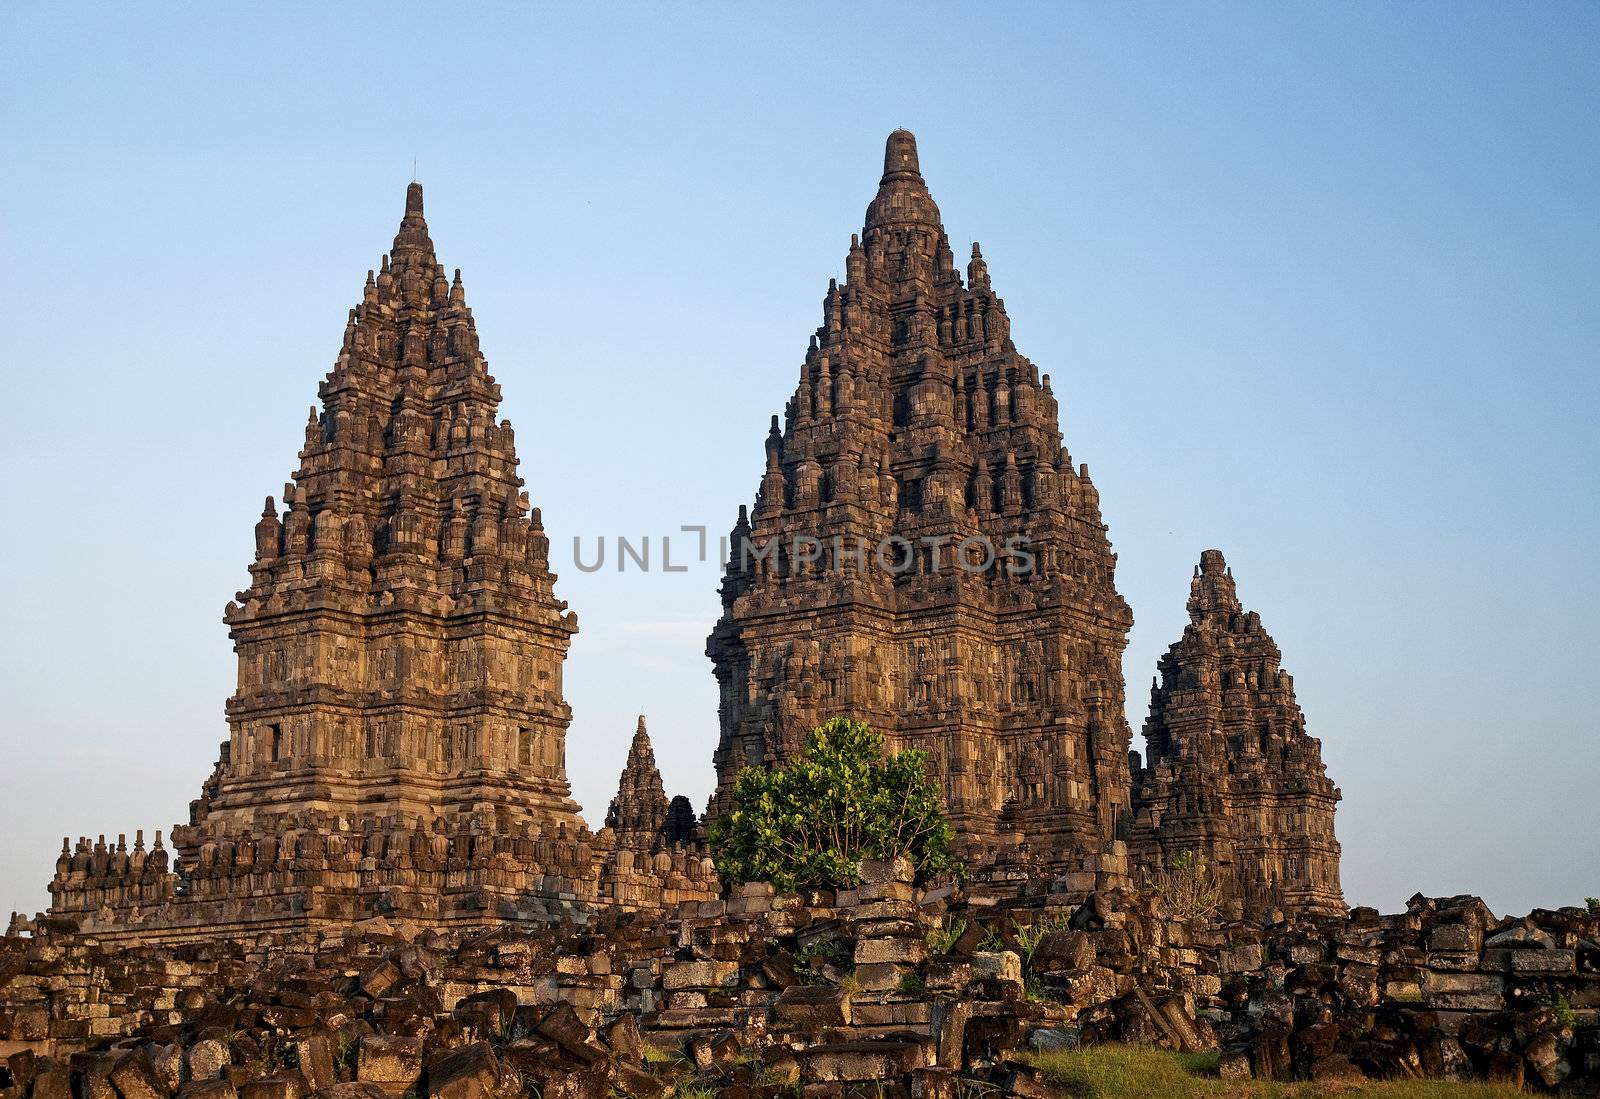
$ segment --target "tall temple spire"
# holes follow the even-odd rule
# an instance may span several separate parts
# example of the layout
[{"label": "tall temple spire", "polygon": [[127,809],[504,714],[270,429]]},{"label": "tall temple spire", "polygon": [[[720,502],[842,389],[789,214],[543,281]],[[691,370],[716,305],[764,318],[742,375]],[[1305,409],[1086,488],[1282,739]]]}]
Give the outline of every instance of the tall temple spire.
[{"label": "tall temple spire", "polygon": [[1204,551],[1194,573],[1187,608],[1191,621],[1196,624],[1215,616],[1225,617],[1242,613],[1233,577],[1220,550],[1209,549]]},{"label": "tall temple spire", "polygon": [[900,128],[892,132],[886,140],[883,176],[881,182],[903,179],[914,180],[920,184],[922,180],[915,136],[908,130]]},{"label": "tall temple spire", "polygon": [[[780,760],[802,747],[809,728],[841,713],[871,721],[896,747],[926,748],[961,841],[970,853],[990,853],[1019,831],[1057,869],[1094,859],[1115,836],[1128,804],[1128,741],[1120,663],[1132,615],[1114,587],[1115,564],[1093,486],[1059,459],[1063,451],[1055,398],[1010,339],[1010,323],[977,249],[964,286],[939,211],[923,178],[914,135],[898,129],[887,138],[881,181],[844,258],[845,280],[830,282],[781,426],[774,426],[746,536],[763,558],[731,556],[722,589],[724,613],[707,645],[721,689],[717,812],[742,766]],[[1012,572],[1005,546],[1026,543],[1033,567]],[[811,538],[825,547],[817,560],[791,550],[794,538]],[[954,563],[962,546],[968,564],[992,554],[989,568],[967,571]]]},{"label": "tall temple spire", "polygon": [[237,688],[225,707],[229,736],[185,823],[173,829],[174,873],[159,832],[152,851],[82,844],[57,865],[51,909],[99,930],[158,935],[180,926],[198,937],[224,937],[387,914],[453,927],[580,918],[588,903],[659,907],[715,896],[715,876],[694,825],[666,801],[642,719],[630,759],[628,785],[640,798],[620,808],[631,821],[645,816],[673,850],[638,859],[591,834],[572,798],[566,770],[566,734],[572,715],[562,693],[564,659],[578,619],[555,594],[547,533],[523,486],[512,425],[499,416],[501,389],[488,369],[459,271],[448,279],[428,232],[420,183],[411,183],[392,250],[369,272],[308,418],[293,478],[255,524],[248,584],[223,611],[238,658]]},{"label": "tall temple spire", "polygon": [[491,830],[519,818],[538,828],[584,830],[566,780],[564,742],[570,711],[560,694],[561,666],[577,620],[556,597],[520,475],[511,424],[498,418],[500,391],[479,348],[474,319],[461,291],[451,293],[424,219],[422,186],[412,182],[394,243],[347,325],[334,366],[320,386],[280,523],[270,501],[257,529],[251,582],[226,613],[239,658],[239,688],[227,708],[232,735],[216,782],[191,826],[173,832],[185,860],[209,837],[268,826],[287,815],[395,813],[424,823],[443,818]]}]

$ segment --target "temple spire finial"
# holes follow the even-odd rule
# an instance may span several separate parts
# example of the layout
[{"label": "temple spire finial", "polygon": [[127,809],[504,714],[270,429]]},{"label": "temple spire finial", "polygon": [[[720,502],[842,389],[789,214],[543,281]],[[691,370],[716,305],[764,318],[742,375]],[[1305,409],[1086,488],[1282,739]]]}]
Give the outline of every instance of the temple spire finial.
[{"label": "temple spire finial", "polygon": [[900,128],[893,131],[886,140],[883,181],[887,182],[894,179],[909,179],[922,180],[915,136],[908,130]]},{"label": "temple spire finial", "polygon": [[[875,249],[873,230],[891,225],[931,230],[935,238],[943,237],[943,229],[938,209],[922,176],[915,137],[908,130],[896,129],[886,140],[883,172],[876,197],[869,205],[864,222],[863,243],[870,259]],[[931,240],[926,247],[932,248]]]},{"label": "temple spire finial", "polygon": [[391,250],[391,255],[396,264],[412,257],[422,257],[432,263],[434,259],[434,247],[424,215],[423,188],[419,182],[413,181],[407,185],[405,212]]}]

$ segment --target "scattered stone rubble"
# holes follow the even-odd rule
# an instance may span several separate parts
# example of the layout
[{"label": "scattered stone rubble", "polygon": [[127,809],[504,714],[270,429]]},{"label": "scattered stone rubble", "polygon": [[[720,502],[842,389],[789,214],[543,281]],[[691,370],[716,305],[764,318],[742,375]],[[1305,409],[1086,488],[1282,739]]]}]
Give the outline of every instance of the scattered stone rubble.
[{"label": "scattered stone rubble", "polygon": [[1416,899],[1398,916],[1357,909],[1346,918],[1219,926],[1162,917],[1148,897],[1102,892],[1075,906],[1056,894],[1007,899],[954,888],[914,889],[908,863],[865,863],[859,889],[794,896],[758,884],[669,912],[605,911],[590,928],[443,932],[381,917],[315,937],[114,948],[55,916],[16,922],[0,947],[0,1099],[492,1099],[627,1096],[650,1099],[690,1086],[730,1096],[953,1096],[992,1086],[1020,1095],[1051,1094],[1027,1055],[1108,1039],[1219,1053],[1224,1077],[1351,1079],[1361,1076],[1492,1079],[1536,1089],[1564,1084],[1600,1091],[1600,917],[1573,908],[1499,921],[1477,898]]}]

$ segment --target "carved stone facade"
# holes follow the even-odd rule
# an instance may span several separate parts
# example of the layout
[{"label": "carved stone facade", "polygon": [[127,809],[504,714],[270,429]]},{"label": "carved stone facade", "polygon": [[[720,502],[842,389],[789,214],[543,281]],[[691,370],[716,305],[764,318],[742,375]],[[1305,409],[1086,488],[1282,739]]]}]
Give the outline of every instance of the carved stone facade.
[{"label": "carved stone facade", "polygon": [[186,824],[173,830],[175,874],[158,835],[153,851],[81,842],[58,863],[52,910],[98,923],[153,931],[177,925],[231,929],[395,911],[459,921],[567,918],[585,904],[635,902],[639,877],[660,872],[646,902],[716,895],[703,850],[661,848],[645,867],[585,826],[567,782],[565,737],[571,714],[562,694],[562,669],[577,617],[555,596],[542,520],[521,486],[511,424],[497,417],[500,393],[482,354],[458,270],[452,280],[437,260],[424,218],[421,186],[412,183],[395,243],[349,316],[341,348],[308,419],[300,464],[279,505],[269,497],[257,527],[250,585],[224,611],[238,657],[238,688],[226,709],[231,735]]},{"label": "carved stone facade", "polygon": [[1143,767],[1134,756],[1136,812],[1132,842],[1135,853],[1157,864],[1189,852],[1213,868],[1224,904],[1231,910],[1260,916],[1275,908],[1291,912],[1344,914],[1345,908],[1340,882],[1340,846],[1334,835],[1334,813],[1341,794],[1326,775],[1319,741],[1308,735],[1290,674],[1281,668],[1281,652],[1256,613],[1242,610],[1231,572],[1219,550],[1206,550],[1194,573],[1188,605],[1190,625],[1160,661],[1144,732],[1149,757]]},{"label": "carved stone facade", "polygon": [[1012,344],[1008,317],[976,243],[963,281],[939,213],[920,172],[915,138],[901,129],[888,138],[883,176],[860,235],[851,237],[844,284],[830,283],[794,396],[765,439],[766,468],[752,512],[741,509],[722,589],[723,614],[706,645],[720,688],[717,812],[742,766],[780,761],[798,750],[810,728],[837,714],[869,720],[896,747],[926,749],[966,855],[981,860],[1024,844],[1052,870],[1082,870],[1111,845],[1128,808],[1130,777],[1121,661],[1132,614],[1114,586],[1115,563],[1093,482],[1064,449],[1051,382]]}]

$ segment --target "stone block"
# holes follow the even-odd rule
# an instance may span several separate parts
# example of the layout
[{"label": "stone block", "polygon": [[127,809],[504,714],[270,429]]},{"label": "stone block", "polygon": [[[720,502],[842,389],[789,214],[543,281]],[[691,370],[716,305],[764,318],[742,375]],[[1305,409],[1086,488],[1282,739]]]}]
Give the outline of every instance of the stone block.
[{"label": "stone block", "polygon": [[1075,1028],[1039,1027],[1031,1032],[1028,1039],[1029,1047],[1036,1053],[1045,1054],[1064,1051],[1076,1048],[1080,1045],[1080,1031]]},{"label": "stone block", "polygon": [[1034,970],[1041,972],[1063,972],[1086,969],[1095,964],[1096,953],[1093,941],[1086,933],[1075,931],[1055,931],[1045,934],[1036,947],[1032,960]]},{"label": "stone block", "polygon": [[295,1040],[293,1044],[299,1069],[311,1090],[319,1090],[336,1082],[333,1058],[333,1044],[327,1033],[319,1031]]},{"label": "stone block", "polygon": [[[193,1081],[183,1086],[178,1093],[179,1099],[237,1099],[237,1093],[233,1083],[224,1079]],[[326,1095],[326,1090],[317,1092],[318,1095]],[[35,1099],[42,1099],[36,1092]]]},{"label": "stone block", "polygon": [[334,1084],[313,1093],[310,1099],[388,1099],[387,1094],[378,1084],[356,1081]]},{"label": "stone block", "polygon": [[122,1099],[165,1099],[168,1093],[158,1080],[148,1055],[143,1050],[137,1050],[122,1056],[108,1074],[110,1082]]},{"label": "stone block", "polygon": [[721,988],[733,985],[737,979],[739,968],[738,963],[708,959],[706,960],[678,962],[667,966],[662,975],[662,984],[665,989],[672,990],[695,988]]},{"label": "stone block", "polygon": [[1023,980],[1021,960],[1019,955],[1012,951],[981,951],[974,954],[971,959],[971,968],[974,978],[1019,982]]},{"label": "stone block", "polygon": [[925,960],[927,952],[925,943],[922,939],[903,937],[887,938],[864,938],[857,941],[854,952],[854,960],[858,967],[867,964],[889,962],[915,966]]},{"label": "stone block", "polygon": [[902,857],[889,860],[863,860],[858,867],[861,886],[881,885],[892,882],[911,884],[915,877],[915,868],[910,861]]},{"label": "stone block", "polygon": [[224,1070],[231,1062],[231,1054],[223,1043],[215,1039],[203,1039],[190,1047],[185,1056],[187,1075],[190,1080],[204,1081],[219,1078]]},{"label": "stone block", "polygon": [[563,1003],[555,1007],[540,1023],[537,1029],[538,1034],[553,1041],[567,1055],[585,1064],[591,1064],[605,1056],[605,1051],[593,1041],[591,1029],[578,1015],[572,1004]]},{"label": "stone block", "polygon": [[1427,939],[1427,947],[1430,952],[1438,951],[1462,953],[1477,953],[1481,947],[1482,939],[1481,934],[1476,928],[1464,923],[1439,923],[1432,928]]},{"label": "stone block", "polygon": [[421,1075],[423,1064],[423,1043],[420,1038],[386,1035],[367,1035],[358,1044],[357,1077],[362,1082],[376,1084],[392,1097],[402,1096],[411,1089]]},{"label": "stone block", "polygon": [[242,1085],[237,1089],[238,1099],[303,1099],[308,1090],[305,1080],[298,1072],[279,1072]]},{"label": "stone block", "polygon": [[810,1083],[868,1083],[888,1080],[917,1069],[934,1067],[932,1041],[907,1040],[890,1042],[856,1042],[817,1045],[798,1052],[802,1079]]},{"label": "stone block", "polygon": [[891,991],[899,987],[905,975],[912,970],[908,967],[890,962],[861,963],[855,967],[854,976],[860,988],[865,991]]},{"label": "stone block", "polygon": [[429,1094],[436,1099],[496,1099],[501,1069],[488,1043],[479,1041],[449,1051],[432,1059],[428,1065]]},{"label": "stone block", "polygon": [[1576,972],[1576,955],[1574,951],[1565,949],[1526,950],[1509,950],[1509,970],[1513,975],[1524,976],[1539,975],[1544,976],[1569,975]]},{"label": "stone block", "polygon": [[1218,967],[1220,972],[1227,975],[1259,971],[1265,963],[1264,949],[1261,943],[1244,943],[1226,947],[1218,952]]},{"label": "stone block", "polygon": [[1252,1078],[1250,1055],[1248,1049],[1236,1047],[1224,1050],[1220,1053],[1218,1061],[1218,1076],[1224,1080],[1243,1080]]},{"label": "stone block", "polygon": [[843,989],[831,986],[793,986],[783,992],[774,1006],[774,1013],[779,1021],[792,1025],[818,1028],[848,1026],[852,1020],[851,996]]}]

